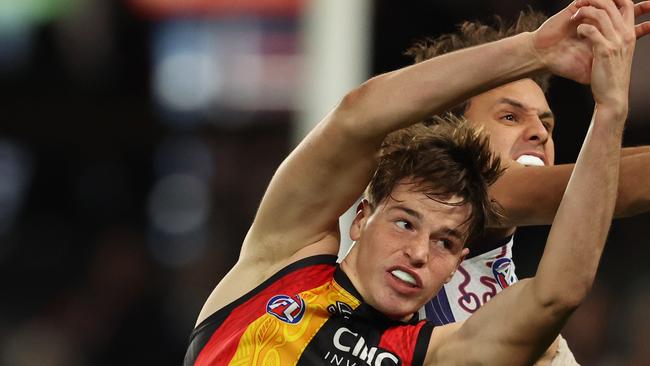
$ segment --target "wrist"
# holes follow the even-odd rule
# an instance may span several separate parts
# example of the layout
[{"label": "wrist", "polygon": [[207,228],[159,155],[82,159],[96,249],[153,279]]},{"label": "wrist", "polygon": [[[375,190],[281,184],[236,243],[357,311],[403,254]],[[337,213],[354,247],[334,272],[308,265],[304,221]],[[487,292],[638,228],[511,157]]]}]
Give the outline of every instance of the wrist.
[{"label": "wrist", "polygon": [[545,72],[549,69],[546,64],[542,55],[537,48],[535,38],[536,36],[534,32],[523,32],[517,35],[517,37],[520,37],[520,42],[523,43],[522,47],[530,56],[533,61],[534,66],[538,72]]},{"label": "wrist", "polygon": [[624,123],[627,118],[628,112],[628,102],[619,102],[615,103],[611,102],[610,103],[596,102],[595,110],[595,114],[600,116],[600,117],[613,122]]}]

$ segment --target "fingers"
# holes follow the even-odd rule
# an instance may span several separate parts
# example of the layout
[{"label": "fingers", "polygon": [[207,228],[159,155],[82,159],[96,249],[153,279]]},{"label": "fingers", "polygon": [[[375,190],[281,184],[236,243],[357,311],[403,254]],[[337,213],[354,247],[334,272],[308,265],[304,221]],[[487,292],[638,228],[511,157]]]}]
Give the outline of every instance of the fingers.
[{"label": "fingers", "polygon": [[634,5],[634,16],[637,17],[650,12],[650,1],[645,1],[641,2],[638,2],[640,3]]},{"label": "fingers", "polygon": [[648,34],[650,34],[650,21],[647,21],[635,26],[636,39],[637,38],[638,39]]},{"label": "fingers", "polygon": [[607,39],[614,40],[618,38],[617,32],[611,19],[605,10],[596,8],[592,6],[586,6],[580,8],[573,16],[571,19],[579,23],[588,24],[597,28],[599,32],[603,34]]},{"label": "fingers", "polygon": [[620,12],[624,21],[628,24],[633,24],[635,16],[635,8],[633,0],[613,0]]},{"label": "fingers", "polygon": [[580,23],[577,28],[577,32],[579,36],[590,40],[594,45],[601,45],[606,43],[607,41],[603,35],[600,32],[597,27],[593,25],[585,23]]},{"label": "fingers", "polygon": [[[643,1],[634,5],[634,16],[637,17],[650,13],[650,1]],[[635,34],[637,39],[638,39],[650,33],[650,22],[646,21],[635,26]]]},{"label": "fingers", "polygon": [[[621,29],[625,25],[623,18],[622,12],[618,9],[619,3],[629,2],[633,4],[630,0],[576,0],[576,6],[581,7],[591,6],[605,11],[613,24],[615,25],[617,29]],[[631,11],[631,6],[628,11]],[[628,19],[629,22],[632,19]]]}]

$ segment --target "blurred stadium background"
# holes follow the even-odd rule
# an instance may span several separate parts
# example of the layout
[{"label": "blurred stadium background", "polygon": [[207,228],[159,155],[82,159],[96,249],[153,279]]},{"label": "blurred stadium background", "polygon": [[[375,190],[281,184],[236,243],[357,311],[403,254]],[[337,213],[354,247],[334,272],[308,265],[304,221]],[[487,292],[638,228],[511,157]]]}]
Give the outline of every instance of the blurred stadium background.
[{"label": "blurred stadium background", "polygon": [[[190,332],[203,301],[236,259],[241,242],[273,170],[299,139],[347,90],[369,77],[410,63],[401,52],[416,39],[449,31],[464,18],[489,20],[492,13],[511,18],[528,5],[551,14],[567,1],[450,0],[401,2],[381,0],[0,0],[0,281],[0,365],[180,365]],[[650,365],[650,247],[650,214],[615,221],[594,291],[563,331],[579,361],[585,365]],[[559,121],[555,136],[559,163],[575,161],[593,106],[588,87],[555,79],[549,99]],[[625,145],[650,144],[650,38],[637,44],[630,120]],[[520,278],[533,275],[548,228],[521,229],[515,250]]]}]

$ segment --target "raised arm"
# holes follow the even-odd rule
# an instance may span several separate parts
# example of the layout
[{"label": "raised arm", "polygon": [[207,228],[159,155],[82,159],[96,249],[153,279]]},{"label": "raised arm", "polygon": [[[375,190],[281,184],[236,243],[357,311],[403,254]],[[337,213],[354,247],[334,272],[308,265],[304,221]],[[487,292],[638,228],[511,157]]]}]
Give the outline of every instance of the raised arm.
[{"label": "raised arm", "polygon": [[[514,163],[491,188],[491,196],[504,207],[505,219],[500,223],[501,227],[511,227],[531,225],[547,225],[552,223],[574,167],[574,163],[545,167],[523,167]],[[618,196],[613,217],[619,218],[632,216],[650,211],[650,175],[647,171],[650,167],[650,146],[623,147],[620,171]],[[650,1],[643,1],[634,5],[634,17],[637,18],[650,12]],[[650,22],[646,21],[636,25],[634,29],[636,38],[640,38],[650,33]]]},{"label": "raised arm", "polygon": [[241,256],[242,261],[262,262],[265,268],[273,268],[306,255],[325,250],[335,252],[338,239],[337,219],[362,192],[375,166],[374,158],[378,146],[387,133],[447,109],[471,96],[499,85],[528,76],[545,68],[553,72],[580,82],[590,82],[592,50],[587,40],[577,34],[571,17],[579,8],[573,3],[549,20],[544,32],[526,33],[499,41],[451,53],[392,72],[375,77],[347,95],[330,114],[326,116],[279,168],[269,186],[244,244]]},{"label": "raised arm", "polygon": [[336,107],[319,123],[284,161],[274,175],[263,198],[253,223],[243,243],[238,262],[221,281],[209,297],[200,314],[197,323],[227,304],[246,293],[286,265],[304,257],[319,254],[337,254],[339,244],[338,217],[360,196],[376,167],[375,157],[382,141],[388,133],[417,122],[428,116],[438,113],[476,93],[539,71],[544,67],[531,45],[531,34],[522,34],[515,37],[445,55],[428,61],[374,77],[346,95]]},{"label": "raised arm", "polygon": [[[514,166],[506,170],[502,177],[490,188],[491,196],[504,208],[505,220],[501,223],[503,227],[510,227],[532,225],[547,225],[552,223],[567,185],[575,164],[561,164],[561,165],[542,167],[522,167]],[[622,153],[617,199],[614,214],[615,218],[628,217],[650,211],[650,146],[623,148]]]},{"label": "raised arm", "polygon": [[[635,44],[634,29],[634,4],[628,0],[615,0],[621,11],[609,0],[578,0],[578,5],[592,5],[583,7],[575,18],[578,33],[593,43],[594,55],[592,74],[592,91],[596,104],[595,112],[587,135],[553,224],[536,276],[529,280],[524,280],[506,289],[480,309],[456,331],[448,333],[444,331],[432,337],[432,342],[443,345],[428,358],[439,362],[461,358],[461,363],[508,364],[532,364],[554,340],[570,314],[581,302],[591,288],[612,218],[616,198],[623,127],[626,116],[631,61]],[[461,349],[466,350],[459,356],[453,355]]]},{"label": "raised arm", "polygon": [[[263,261],[266,268],[278,266],[315,251],[321,253],[323,248],[309,248],[306,253],[299,252],[312,244],[322,244],[324,239],[336,237],[338,218],[362,192],[375,168],[375,157],[380,143],[388,133],[419,121],[432,114],[438,113],[477,92],[540,70],[542,66],[530,46],[530,33],[481,46],[453,53],[373,78],[346,95],[334,110],[328,114],[282,164],[271,181],[243,247],[241,260]],[[491,72],[482,71],[479,65],[489,68]],[[327,249],[334,253],[330,240]],[[504,63],[503,54],[510,55]]]}]

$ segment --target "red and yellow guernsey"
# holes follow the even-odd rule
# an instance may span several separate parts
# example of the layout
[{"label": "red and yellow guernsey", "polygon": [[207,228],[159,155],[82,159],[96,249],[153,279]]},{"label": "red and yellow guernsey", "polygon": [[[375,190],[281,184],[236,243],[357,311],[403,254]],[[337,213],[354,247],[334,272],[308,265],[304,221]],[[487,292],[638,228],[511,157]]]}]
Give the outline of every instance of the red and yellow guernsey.
[{"label": "red and yellow guernsey", "polygon": [[422,365],[433,327],[432,323],[417,320],[417,316],[409,323],[397,322],[389,319],[365,303],[343,271],[336,265],[336,256],[322,255],[303,259],[284,268],[256,288],[229,305],[217,311],[196,327],[192,334],[183,366],[231,365],[243,366],[328,365],[363,366]]}]

